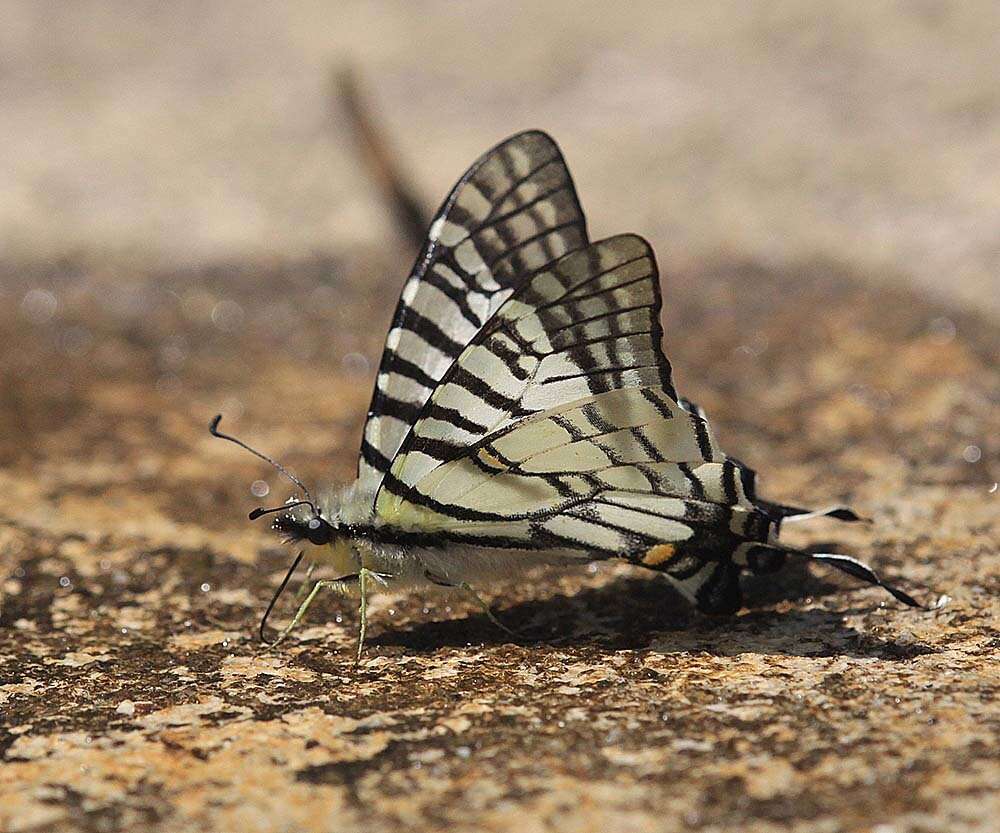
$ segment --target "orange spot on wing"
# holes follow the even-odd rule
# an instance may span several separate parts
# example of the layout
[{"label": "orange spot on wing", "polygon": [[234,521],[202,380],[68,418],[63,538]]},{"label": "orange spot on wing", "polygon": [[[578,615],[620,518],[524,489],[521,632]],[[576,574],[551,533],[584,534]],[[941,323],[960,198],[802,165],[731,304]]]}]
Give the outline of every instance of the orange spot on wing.
[{"label": "orange spot on wing", "polygon": [[643,558],[642,563],[647,566],[653,566],[658,565],[668,560],[674,556],[676,551],[676,546],[673,544],[659,544],[649,549]]}]

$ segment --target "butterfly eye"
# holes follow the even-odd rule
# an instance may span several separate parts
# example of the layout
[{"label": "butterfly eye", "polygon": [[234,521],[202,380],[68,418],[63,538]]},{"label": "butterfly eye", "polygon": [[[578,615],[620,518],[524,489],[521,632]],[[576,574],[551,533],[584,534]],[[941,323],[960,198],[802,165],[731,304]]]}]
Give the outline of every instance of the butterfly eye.
[{"label": "butterfly eye", "polygon": [[313,517],[306,525],[306,536],[310,542],[316,545],[324,545],[330,543],[334,536],[334,529],[328,522],[321,518],[317,517]]}]

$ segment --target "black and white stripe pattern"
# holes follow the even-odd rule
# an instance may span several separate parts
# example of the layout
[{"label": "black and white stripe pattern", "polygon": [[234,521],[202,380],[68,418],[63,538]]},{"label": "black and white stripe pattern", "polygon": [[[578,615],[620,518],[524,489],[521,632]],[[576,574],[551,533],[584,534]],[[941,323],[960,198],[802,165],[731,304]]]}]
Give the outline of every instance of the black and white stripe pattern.
[{"label": "black and white stripe pattern", "polygon": [[[549,268],[537,273],[517,289],[477,335],[440,382],[400,450],[383,485],[398,494],[413,486],[428,472],[464,451],[488,435],[497,433],[525,417],[575,401],[626,388],[647,389],[641,406],[658,418],[667,406],[655,398],[660,390],[676,411],[668,361],[661,350],[659,282],[654,257],[647,243],[635,235],[621,235],[563,256]],[[592,404],[583,412],[594,425],[609,424],[598,404]],[[657,449],[649,444],[643,454],[655,463]],[[641,445],[645,438],[639,430],[633,441]],[[700,419],[697,431],[706,432]]]},{"label": "black and white stripe pattern", "polygon": [[[642,238],[626,234],[589,244],[573,185],[557,147],[542,133],[525,133],[506,141],[477,162],[454,189],[432,225],[427,245],[405,287],[387,341],[366,428],[358,474],[362,495],[375,493],[373,525],[359,533],[388,544],[441,548],[454,544],[497,550],[551,553],[565,559],[622,558],[661,572],[704,611],[724,614],[740,607],[739,571],[766,573],[779,568],[791,550],[775,543],[782,521],[810,513],[757,498],[754,471],[719,450],[703,410],[676,394],[661,343],[659,280],[653,252]],[[886,588],[869,568],[839,556],[821,553],[816,558]],[[848,521],[858,517],[838,506],[825,513]],[[887,588],[903,601],[914,600],[891,587]]]},{"label": "black and white stripe pattern", "polygon": [[359,464],[359,479],[365,491],[375,491],[429,396],[459,354],[517,286],[566,253],[587,245],[585,222],[569,172],[555,143],[542,132],[525,132],[503,142],[474,163],[451,192],[431,225],[426,245],[405,285],[387,338],[364,431]]},{"label": "black and white stripe pattern", "polygon": [[[662,572],[704,609],[722,612],[724,602],[738,604],[738,585],[732,580],[740,566],[717,569],[718,561],[730,564],[741,543],[767,541],[773,525],[757,510],[744,488],[739,466],[719,452],[703,418],[680,407],[662,387],[619,387],[514,422],[472,444],[447,461],[427,464],[425,451],[416,460],[426,471],[411,488],[389,475],[376,503],[377,515],[394,528],[431,531],[439,540],[495,547],[576,553],[579,558],[624,558]],[[725,581],[725,592],[708,597],[699,588]]]}]

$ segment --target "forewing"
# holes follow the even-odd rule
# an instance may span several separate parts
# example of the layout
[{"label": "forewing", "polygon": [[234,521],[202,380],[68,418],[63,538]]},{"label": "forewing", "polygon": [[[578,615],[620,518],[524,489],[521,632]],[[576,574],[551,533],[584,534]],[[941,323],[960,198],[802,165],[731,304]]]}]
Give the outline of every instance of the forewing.
[{"label": "forewing", "polygon": [[659,280],[654,256],[647,242],[635,235],[620,235],[572,252],[530,277],[497,311],[440,381],[401,448],[381,488],[401,496],[435,468],[466,453],[467,449],[533,415],[592,398],[584,413],[597,427],[610,426],[619,415],[608,409],[633,402],[652,412],[653,405],[641,396],[598,399],[603,394],[629,389],[646,389],[646,395],[669,401],[671,412],[678,411],[670,375],[670,367],[661,347]]},{"label": "forewing", "polygon": [[519,134],[498,145],[473,164],[446,199],[430,227],[428,239],[404,288],[389,331],[364,431],[359,462],[359,477],[363,489],[375,491],[429,396],[453,362],[517,286],[562,255],[587,244],[585,222],[570,176],[558,147],[546,134],[536,131]]}]

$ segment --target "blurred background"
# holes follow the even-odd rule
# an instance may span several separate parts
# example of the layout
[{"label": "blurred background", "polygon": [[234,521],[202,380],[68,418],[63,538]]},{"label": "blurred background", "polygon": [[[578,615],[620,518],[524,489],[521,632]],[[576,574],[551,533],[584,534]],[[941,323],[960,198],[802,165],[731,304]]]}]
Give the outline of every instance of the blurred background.
[{"label": "blurred background", "polygon": [[906,281],[953,303],[1000,310],[1000,6],[991,0],[886,2],[577,3],[449,2],[42,2],[3,0],[0,33],[0,249],[5,259],[124,254],[167,267],[254,256],[296,257],[361,244],[384,247],[392,229],[359,164],[341,113],[330,107],[331,71],[344,65],[357,69],[427,205],[435,205],[468,162],[505,136],[531,126],[546,129],[563,145],[596,235],[635,230],[653,239],[665,264],[727,253],[777,265],[826,256],[880,279]]}]

